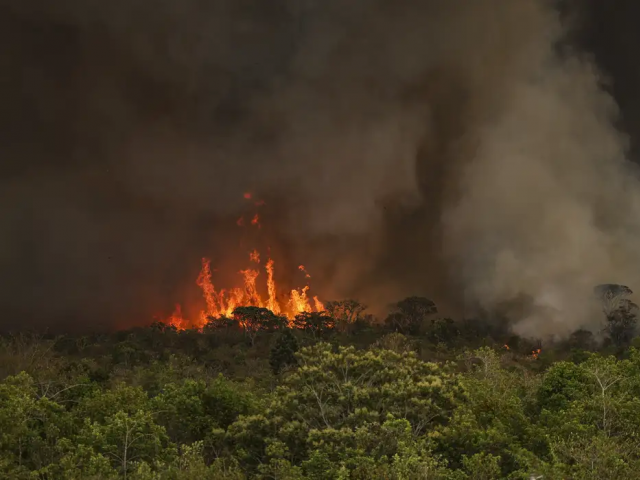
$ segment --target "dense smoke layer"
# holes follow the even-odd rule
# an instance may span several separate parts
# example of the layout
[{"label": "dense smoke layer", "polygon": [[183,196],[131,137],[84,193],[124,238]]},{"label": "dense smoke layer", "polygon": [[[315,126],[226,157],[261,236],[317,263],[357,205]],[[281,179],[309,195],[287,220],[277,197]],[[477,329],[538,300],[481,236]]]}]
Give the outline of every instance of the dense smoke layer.
[{"label": "dense smoke layer", "polygon": [[521,295],[532,296],[534,306],[510,315],[524,334],[561,333],[592,321],[587,299],[594,284],[615,281],[640,286],[636,273],[639,190],[625,163],[626,138],[615,129],[618,114],[614,100],[602,89],[600,72],[588,58],[563,43],[566,32],[553,5],[542,0],[453,0],[405,1],[285,0],[43,1],[31,0],[0,3],[2,157],[0,267],[4,327],[54,323],[69,328],[93,328],[146,322],[153,311],[165,311],[191,291],[201,255],[212,255],[222,263],[235,246],[231,232],[247,191],[268,199],[271,245],[290,266],[305,263],[324,299],[355,296],[379,309],[406,294],[430,295],[448,312],[461,315],[464,304],[492,308]]}]

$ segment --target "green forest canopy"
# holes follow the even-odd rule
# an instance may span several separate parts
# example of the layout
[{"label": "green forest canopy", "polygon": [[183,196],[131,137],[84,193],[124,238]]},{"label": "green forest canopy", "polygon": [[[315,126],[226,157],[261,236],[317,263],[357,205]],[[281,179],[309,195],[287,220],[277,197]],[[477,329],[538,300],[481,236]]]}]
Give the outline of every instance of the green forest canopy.
[{"label": "green forest canopy", "polygon": [[541,355],[532,355],[541,345],[511,334],[506,323],[491,317],[458,322],[438,317],[434,303],[414,296],[398,303],[385,322],[375,322],[357,302],[334,302],[326,313],[299,315],[292,329],[268,312],[238,309],[236,317],[252,316],[254,323],[213,319],[204,329],[180,331],[162,324],[104,335],[55,337],[19,334],[0,339],[0,477],[14,479],[406,479],[567,479],[640,479],[640,408],[640,344],[635,337],[635,311],[609,312],[601,336],[577,330],[570,338],[543,345]]}]

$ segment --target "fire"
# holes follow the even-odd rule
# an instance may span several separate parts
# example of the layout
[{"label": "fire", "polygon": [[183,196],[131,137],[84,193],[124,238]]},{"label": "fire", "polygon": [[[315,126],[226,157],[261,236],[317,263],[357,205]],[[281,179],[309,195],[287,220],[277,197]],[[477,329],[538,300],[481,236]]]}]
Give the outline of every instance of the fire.
[{"label": "fire", "polygon": [[506,344],[502,347],[509,351],[510,349],[510,347]]},{"label": "fire", "polygon": [[169,324],[174,326],[179,329],[185,329],[186,323],[183,317],[180,304],[176,304],[175,309],[173,313],[167,322]]},{"label": "fire", "polygon": [[539,348],[537,349],[532,351],[531,357],[534,359],[537,359],[539,356],[542,350]]},{"label": "fire", "polygon": [[[258,279],[261,273],[258,269],[248,268],[239,272],[243,281],[243,287],[238,287],[227,290],[223,289],[217,290],[213,285],[209,258],[203,258],[201,271],[196,282],[202,291],[206,306],[202,311],[195,327],[200,328],[206,324],[210,318],[231,317],[235,308],[242,306],[254,306],[268,309],[278,315],[282,315],[291,320],[299,313],[324,311],[324,306],[317,296],[309,298],[308,293],[310,287],[307,285],[299,289],[291,289],[287,301],[279,301],[277,294],[277,287],[274,278],[274,261],[269,258],[265,264],[267,295],[263,297],[258,290]],[[176,310],[167,322],[179,329],[185,329],[187,324],[181,315],[180,306],[177,306]],[[251,262],[259,263],[259,253],[255,250],[248,255]]]},{"label": "fire", "polygon": [[311,277],[307,272],[304,266],[305,265],[301,265],[297,268],[303,273],[304,273],[306,278],[311,278]]},{"label": "fire", "polygon": [[[320,312],[325,310],[324,306],[317,296],[309,297],[308,292],[310,288],[308,284],[298,289],[291,290],[288,295],[278,296],[278,288],[274,277],[275,263],[267,251],[267,257],[263,267],[266,275],[261,276],[262,270],[259,265],[262,261],[260,252],[256,248],[249,253],[249,261],[255,266],[239,271],[242,282],[242,286],[229,289],[218,289],[213,285],[211,263],[208,258],[203,258],[200,273],[197,278],[196,283],[201,290],[206,305],[195,322],[188,322],[182,315],[181,306],[177,305],[173,314],[167,319],[168,323],[181,330],[189,327],[201,328],[211,319],[217,319],[221,317],[231,317],[235,308],[243,306],[252,306],[270,309],[274,314],[284,316],[291,322],[297,314],[304,312]],[[265,276],[266,285],[266,296],[260,293],[259,280]],[[259,214],[254,214],[250,224],[261,229]],[[297,269],[304,274],[306,279],[312,278],[301,264]],[[244,216],[237,221],[237,226],[244,226]],[[244,193],[245,199],[250,200],[254,197],[249,193]],[[265,203],[257,200],[254,205],[262,205]]]}]

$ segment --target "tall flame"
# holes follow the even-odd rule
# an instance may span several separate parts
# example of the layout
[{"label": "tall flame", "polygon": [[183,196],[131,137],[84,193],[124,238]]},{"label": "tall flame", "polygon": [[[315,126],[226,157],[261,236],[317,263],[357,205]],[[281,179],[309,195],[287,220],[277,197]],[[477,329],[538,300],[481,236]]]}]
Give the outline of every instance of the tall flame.
[{"label": "tall flame", "polygon": [[180,304],[176,304],[175,309],[173,313],[169,319],[167,323],[179,329],[185,328],[186,324],[185,320],[183,317]]},{"label": "tall flame", "polygon": [[281,312],[280,307],[277,301],[276,287],[274,279],[274,264],[273,260],[269,259],[266,265],[267,276],[268,300],[267,308],[275,314],[280,314]]},{"label": "tall flame", "polygon": [[[223,289],[216,290],[212,281],[211,261],[207,258],[203,258],[201,270],[195,283],[200,287],[205,302],[205,306],[196,322],[189,322],[184,319],[180,305],[176,306],[174,313],[167,319],[168,323],[179,329],[185,329],[189,325],[196,328],[201,328],[211,319],[217,319],[221,317],[231,317],[234,310],[241,306],[252,306],[270,309],[274,314],[285,316],[291,322],[296,315],[303,312],[319,312],[325,309],[323,304],[315,295],[310,302],[308,294],[310,288],[308,284],[301,288],[291,290],[287,298],[278,299],[277,288],[274,274],[275,270],[275,261],[268,256],[264,266],[266,273],[266,286],[267,296],[263,298],[258,287],[258,281],[261,272],[258,268],[261,263],[261,256],[259,250],[252,250],[249,254],[249,260],[255,266],[240,271],[243,286],[227,290]],[[254,227],[261,228],[259,215],[255,214],[249,224]],[[304,266],[300,265],[297,269],[303,273],[306,279],[311,278]],[[245,227],[244,216],[237,220],[237,226]],[[248,200],[253,200],[253,194],[247,193],[243,197]],[[252,203],[256,206],[261,206],[265,203],[259,200]]]}]

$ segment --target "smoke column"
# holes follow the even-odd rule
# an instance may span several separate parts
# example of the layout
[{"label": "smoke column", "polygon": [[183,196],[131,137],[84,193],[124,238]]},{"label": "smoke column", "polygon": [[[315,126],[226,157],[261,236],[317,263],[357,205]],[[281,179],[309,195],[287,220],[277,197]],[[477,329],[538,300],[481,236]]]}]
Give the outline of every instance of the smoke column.
[{"label": "smoke column", "polygon": [[640,286],[636,273],[639,195],[637,182],[625,160],[627,140],[615,127],[619,113],[594,62],[566,41],[568,32],[553,4],[542,0],[431,0],[396,2],[389,0],[299,0],[123,1],[62,0],[58,2],[6,0],[0,4],[1,92],[0,269],[3,328],[32,325],[87,329],[145,322],[152,311],[170,309],[193,285],[201,257],[230,248],[228,229],[243,206],[243,192],[250,190],[279,206],[271,221],[278,241],[296,261],[304,262],[325,299],[354,296],[382,311],[386,303],[412,293],[432,296],[445,310],[456,314],[463,303],[491,308],[520,295],[531,296],[534,307],[511,317],[522,334],[563,333],[591,321],[587,299],[594,284],[612,281]]}]

